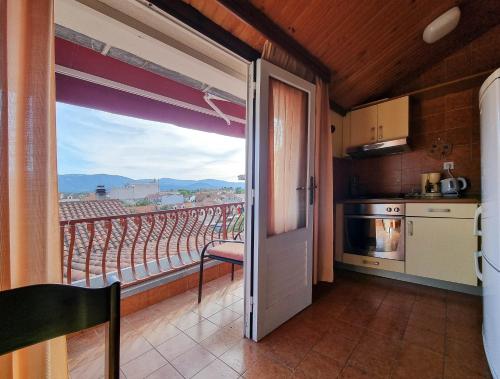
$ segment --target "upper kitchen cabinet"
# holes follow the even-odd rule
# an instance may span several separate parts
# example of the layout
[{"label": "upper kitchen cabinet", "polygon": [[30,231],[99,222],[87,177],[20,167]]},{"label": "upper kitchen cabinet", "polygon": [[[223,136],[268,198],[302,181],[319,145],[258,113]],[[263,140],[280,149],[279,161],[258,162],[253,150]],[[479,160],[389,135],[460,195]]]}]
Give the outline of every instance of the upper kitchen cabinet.
[{"label": "upper kitchen cabinet", "polygon": [[381,103],[377,105],[378,113],[378,124],[377,137],[379,141],[383,141],[408,137],[409,133],[409,97],[405,96],[394,100]]},{"label": "upper kitchen cabinet", "polygon": [[350,138],[348,147],[357,146],[390,140],[408,137],[409,133],[409,97],[407,96],[355,110],[351,112],[350,129]]},{"label": "upper kitchen cabinet", "polygon": [[338,158],[348,157],[346,150],[350,143],[350,137],[351,133],[350,128],[350,123],[351,115],[349,111],[344,117],[330,109],[330,124],[332,127],[332,147],[333,157]]},{"label": "upper kitchen cabinet", "polygon": [[378,110],[376,105],[355,110],[351,112],[351,123],[350,127],[351,133],[349,146],[355,146],[373,143],[375,143],[377,139],[377,125],[378,127],[377,116]]},{"label": "upper kitchen cabinet", "polygon": [[344,127],[344,118],[340,115],[332,110],[330,110],[330,124],[332,127],[332,145],[333,157],[339,158],[343,157],[344,137],[345,128]]}]

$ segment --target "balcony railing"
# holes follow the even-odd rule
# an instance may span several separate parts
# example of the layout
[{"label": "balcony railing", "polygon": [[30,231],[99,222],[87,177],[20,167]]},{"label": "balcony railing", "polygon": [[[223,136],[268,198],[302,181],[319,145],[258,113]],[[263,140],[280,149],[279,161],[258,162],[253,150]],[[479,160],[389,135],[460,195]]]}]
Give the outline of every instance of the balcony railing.
[{"label": "balcony railing", "polygon": [[63,221],[60,224],[62,269],[63,279],[65,283],[90,287],[102,285],[112,273],[117,275],[125,287],[194,265],[199,262],[201,250],[205,244],[214,239],[242,239],[244,226],[244,203],[232,203],[220,205],[173,210]]}]

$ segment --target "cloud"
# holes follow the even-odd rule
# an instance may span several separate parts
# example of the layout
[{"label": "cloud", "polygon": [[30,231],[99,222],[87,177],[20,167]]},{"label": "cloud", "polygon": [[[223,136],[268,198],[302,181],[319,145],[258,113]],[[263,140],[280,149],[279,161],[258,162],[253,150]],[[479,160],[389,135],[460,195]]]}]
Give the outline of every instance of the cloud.
[{"label": "cloud", "polygon": [[148,121],[70,105],[57,102],[57,130],[58,170],[60,174],[95,174],[100,173],[122,175],[136,179],[147,178],[172,177],[178,179],[202,179],[209,178],[236,181],[238,175],[245,172],[245,140],[237,138],[183,128],[170,124]]}]

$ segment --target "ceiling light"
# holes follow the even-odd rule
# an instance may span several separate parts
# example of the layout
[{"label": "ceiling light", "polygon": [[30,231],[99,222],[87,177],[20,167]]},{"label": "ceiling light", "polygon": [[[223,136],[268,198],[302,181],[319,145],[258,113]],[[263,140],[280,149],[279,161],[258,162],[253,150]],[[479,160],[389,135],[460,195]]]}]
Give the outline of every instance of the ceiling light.
[{"label": "ceiling light", "polygon": [[459,22],[461,13],[459,7],[456,6],[450,9],[438,17],[429,24],[425,29],[423,33],[423,40],[427,43],[431,44],[437,41],[455,29]]}]

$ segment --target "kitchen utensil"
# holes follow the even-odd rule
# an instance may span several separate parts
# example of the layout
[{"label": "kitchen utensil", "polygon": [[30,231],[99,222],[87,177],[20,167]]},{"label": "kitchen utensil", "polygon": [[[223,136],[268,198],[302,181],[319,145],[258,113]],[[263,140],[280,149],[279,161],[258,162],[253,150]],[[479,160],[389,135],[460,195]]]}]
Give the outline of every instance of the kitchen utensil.
[{"label": "kitchen utensil", "polygon": [[448,178],[441,180],[441,193],[444,195],[452,196],[453,195],[458,195],[459,193],[467,188],[467,182],[465,178],[461,177],[456,177],[458,178]]},{"label": "kitchen utensil", "polygon": [[427,173],[421,174],[421,190],[422,196],[427,197],[441,197],[440,184],[440,180],[441,174],[437,172],[433,172],[431,173]]}]

